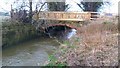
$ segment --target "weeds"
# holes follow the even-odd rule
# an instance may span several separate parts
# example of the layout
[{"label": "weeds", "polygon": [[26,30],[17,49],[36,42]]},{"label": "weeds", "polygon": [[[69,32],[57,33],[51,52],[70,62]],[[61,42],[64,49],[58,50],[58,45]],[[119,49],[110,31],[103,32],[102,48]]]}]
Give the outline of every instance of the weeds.
[{"label": "weeds", "polygon": [[[117,46],[118,48],[118,43],[117,43],[118,41],[116,32],[117,33],[118,33],[117,24],[111,22],[107,22],[108,21],[99,23],[95,22],[97,23],[92,23],[85,25],[84,26],[79,28],[80,31],[77,32],[77,36],[76,38],[72,38],[72,39],[68,41],[64,41],[63,43],[60,43],[61,45],[56,51],[54,55],[55,56],[57,60],[54,60],[54,64],[53,63],[49,65],[58,65],[55,63],[57,62],[58,64],[58,60],[60,65],[64,63],[67,65],[65,66],[74,66],[78,65],[83,66],[113,66],[118,65],[118,56],[117,58],[118,54],[118,51]],[[57,54],[57,58],[56,56]]]},{"label": "weeds", "polygon": [[111,24],[113,22],[109,22],[105,21],[105,22],[102,23],[104,24]]},{"label": "weeds", "polygon": [[57,58],[58,61],[62,63],[66,63],[68,67],[69,66],[74,66],[78,65],[83,66],[114,66],[118,65],[118,56],[117,58],[118,54],[118,45],[117,32],[118,34],[117,24],[116,24],[112,22],[105,22],[101,23],[95,22],[96,23],[91,23],[82,27],[78,28],[81,30],[79,32],[78,30],[77,36],[76,38],[72,38],[72,40],[68,41],[64,41],[63,44],[62,43],[59,49],[58,48],[56,54],[59,55],[60,58]]},{"label": "weeds", "polygon": [[49,55],[48,58],[49,63],[45,66],[57,66],[59,67],[57,68],[62,68],[58,66],[65,66],[67,65],[64,63],[60,63],[54,55]]},{"label": "weeds", "polygon": [[2,47],[5,47],[20,43],[26,41],[30,39],[32,39],[38,36],[37,32],[34,26],[30,24],[25,24],[18,22],[14,21],[12,24],[10,20],[10,24],[8,21],[4,21],[2,27],[2,40],[3,38],[2,43]]},{"label": "weeds", "polygon": [[[58,66],[58,68],[62,68],[61,67],[61,66],[65,66],[69,65],[65,62],[63,62],[59,61],[59,58],[64,56],[66,54],[68,54],[66,53],[70,50],[68,49],[74,49],[76,47],[73,45],[74,44],[69,41],[67,40],[62,43],[58,42],[62,45],[59,47],[60,48],[56,50],[54,54],[48,56],[48,61],[49,63],[45,66]],[[56,56],[58,53],[61,54],[61,55],[56,57]],[[61,53],[59,53],[59,52],[60,52]],[[62,67],[63,68],[65,67]]]}]

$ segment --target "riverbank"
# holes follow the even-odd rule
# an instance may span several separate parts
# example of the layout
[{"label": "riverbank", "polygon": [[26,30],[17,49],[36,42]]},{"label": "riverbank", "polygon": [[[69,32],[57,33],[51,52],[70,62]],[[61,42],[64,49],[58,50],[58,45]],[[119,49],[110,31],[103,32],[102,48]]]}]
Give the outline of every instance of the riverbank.
[{"label": "riverbank", "polygon": [[[77,66],[75,65],[84,66],[118,66],[118,34],[119,36],[118,28],[118,24],[117,17],[116,19],[112,19],[105,21],[107,20],[101,20],[99,19],[95,21],[94,20],[89,22],[89,23],[83,26],[78,29],[76,37],[69,40],[70,41],[66,41],[63,43],[61,43],[61,46],[56,51],[53,55],[51,55],[52,57],[50,60],[46,61],[45,65],[52,66]],[[53,57],[57,59],[54,60]]]},{"label": "riverbank", "polygon": [[24,23],[16,21],[12,21],[9,19],[5,20],[3,20],[2,23],[2,46],[3,48],[14,45],[20,43],[27,41],[31,39],[33,39],[39,37],[39,35],[38,34],[35,26],[29,23]]}]

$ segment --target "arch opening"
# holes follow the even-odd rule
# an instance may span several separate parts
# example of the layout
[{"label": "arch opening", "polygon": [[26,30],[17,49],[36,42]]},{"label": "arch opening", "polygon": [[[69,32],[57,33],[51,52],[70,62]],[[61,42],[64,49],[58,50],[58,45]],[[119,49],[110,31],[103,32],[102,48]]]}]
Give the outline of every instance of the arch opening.
[{"label": "arch opening", "polygon": [[72,36],[76,34],[76,29],[66,25],[52,25],[54,26],[50,26],[46,28],[45,29],[45,34],[51,38],[55,38],[64,39],[68,39],[72,37]]}]

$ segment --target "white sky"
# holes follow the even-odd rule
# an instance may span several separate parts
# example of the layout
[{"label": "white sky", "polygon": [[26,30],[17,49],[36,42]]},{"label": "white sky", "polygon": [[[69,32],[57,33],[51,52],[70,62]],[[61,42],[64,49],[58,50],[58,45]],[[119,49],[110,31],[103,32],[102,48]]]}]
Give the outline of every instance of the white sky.
[{"label": "white sky", "polygon": [[[99,10],[102,12],[113,13],[118,13],[118,3],[120,0],[109,0],[110,3],[111,1],[111,5],[109,6],[104,6],[104,9]],[[14,1],[15,1],[17,0],[0,0],[0,11],[10,11],[11,9],[11,3],[12,5]],[[71,7],[68,11],[81,11],[81,9],[77,6],[75,2],[79,2],[81,0],[66,0],[66,2],[70,4],[70,8]],[[19,0],[19,2],[17,4],[20,4],[20,1],[21,1],[23,0]],[[37,3],[37,0],[33,0],[36,1]],[[2,10],[2,8],[3,8],[3,9]]]}]

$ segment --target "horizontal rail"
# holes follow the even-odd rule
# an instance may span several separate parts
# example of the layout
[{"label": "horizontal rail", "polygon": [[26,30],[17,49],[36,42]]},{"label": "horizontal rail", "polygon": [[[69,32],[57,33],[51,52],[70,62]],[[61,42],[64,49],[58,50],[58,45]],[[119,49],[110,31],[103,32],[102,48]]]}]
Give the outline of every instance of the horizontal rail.
[{"label": "horizontal rail", "polygon": [[[39,13],[34,15],[33,18],[35,19],[39,19],[52,20],[63,20],[76,21],[81,21],[90,20],[92,15],[90,14],[93,13],[91,14],[98,13],[96,12],[59,12],[61,11],[55,12],[53,11],[49,12],[45,11],[43,12],[39,12]],[[93,15],[93,16],[94,16],[95,15]]]},{"label": "horizontal rail", "polygon": [[84,19],[57,19],[47,18],[39,18],[39,20],[42,19],[41,20],[45,19],[43,20],[55,20],[66,21],[64,20],[69,21],[84,21]]}]

